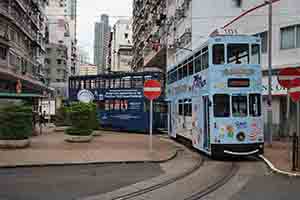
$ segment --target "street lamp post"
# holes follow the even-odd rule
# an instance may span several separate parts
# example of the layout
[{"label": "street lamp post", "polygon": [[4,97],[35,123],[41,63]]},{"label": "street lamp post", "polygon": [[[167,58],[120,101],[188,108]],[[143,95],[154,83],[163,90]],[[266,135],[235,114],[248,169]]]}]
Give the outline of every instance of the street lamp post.
[{"label": "street lamp post", "polygon": [[272,110],[272,6],[273,0],[269,0],[268,2],[269,4],[268,23],[268,98],[267,102],[268,106],[267,111],[267,119],[268,121],[267,128],[268,142],[271,146],[272,142],[272,120],[273,122],[272,115],[273,117]]}]

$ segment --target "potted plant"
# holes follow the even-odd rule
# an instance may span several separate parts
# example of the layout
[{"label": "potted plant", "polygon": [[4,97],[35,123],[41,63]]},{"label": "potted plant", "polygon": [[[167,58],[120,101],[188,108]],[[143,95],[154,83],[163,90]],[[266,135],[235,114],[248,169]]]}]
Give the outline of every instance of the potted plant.
[{"label": "potted plant", "polygon": [[26,147],[30,145],[30,136],[31,138],[33,132],[32,115],[32,108],[27,106],[23,106],[19,105],[20,106],[11,106],[4,108],[3,107],[0,111],[0,148],[22,148]]},{"label": "potted plant", "polygon": [[96,107],[94,103],[87,103],[78,102],[71,104],[71,106],[67,108],[67,113],[69,116],[71,123],[71,128],[69,128],[65,130],[66,138],[65,140],[69,142],[90,142],[92,139],[93,128],[94,124],[94,120],[96,117],[96,113],[95,111]]}]

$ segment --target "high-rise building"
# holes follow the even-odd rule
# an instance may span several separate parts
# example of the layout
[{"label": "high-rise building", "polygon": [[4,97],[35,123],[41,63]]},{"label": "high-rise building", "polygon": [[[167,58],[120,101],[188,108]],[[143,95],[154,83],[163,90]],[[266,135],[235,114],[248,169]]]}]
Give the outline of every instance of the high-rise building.
[{"label": "high-rise building", "polygon": [[167,0],[153,0],[149,1],[135,0],[133,2],[133,20],[132,24],[133,36],[133,56],[132,67],[134,71],[143,71],[145,67],[149,69],[150,68],[156,68],[162,70],[162,71],[166,69],[166,28],[165,24],[167,4]]},{"label": "high-rise building", "polygon": [[107,65],[108,48],[110,37],[111,28],[109,25],[109,16],[104,14],[102,15],[101,16],[101,21],[95,23],[95,27],[94,46],[94,63],[97,67],[98,71],[98,73],[102,73],[106,71]]},{"label": "high-rise building", "polygon": [[1,0],[0,3],[0,96],[3,97],[8,96],[12,97],[18,93],[20,98],[24,93],[28,96],[35,94],[43,95],[43,92],[48,89],[44,83],[44,60],[46,51],[45,46],[45,20],[46,22],[45,12],[46,0],[29,0],[25,1],[11,0]]},{"label": "high-rise building", "polygon": [[123,20],[118,20],[113,27],[112,34],[112,45],[111,52],[112,50],[111,57],[112,61],[111,62],[111,70],[114,71],[130,71],[131,69],[132,55],[132,35],[131,24],[131,20],[127,20],[121,19]]},{"label": "high-rise building", "polygon": [[[76,16],[72,17],[71,12],[71,8],[75,10],[74,6],[77,0],[49,0],[48,5],[46,9],[47,19],[47,25],[49,36],[47,45],[46,72],[46,79],[48,84],[52,87],[56,89],[56,96],[68,97],[68,77],[76,74],[79,70],[79,62],[77,54],[76,39]],[[63,54],[63,59],[59,54]],[[73,14],[76,14],[76,11],[73,11]]]}]

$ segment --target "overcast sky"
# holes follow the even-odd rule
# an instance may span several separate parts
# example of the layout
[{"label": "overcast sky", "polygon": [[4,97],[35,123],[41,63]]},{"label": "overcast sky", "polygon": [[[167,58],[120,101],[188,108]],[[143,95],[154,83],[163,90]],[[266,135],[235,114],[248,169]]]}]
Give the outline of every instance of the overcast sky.
[{"label": "overcast sky", "polygon": [[83,48],[84,50],[89,52],[90,61],[93,62],[93,52],[94,30],[94,23],[100,20],[100,14],[106,14],[110,15],[110,24],[112,25],[117,21],[115,20],[121,19],[117,16],[132,16],[132,0],[78,0],[78,34],[79,46]]}]

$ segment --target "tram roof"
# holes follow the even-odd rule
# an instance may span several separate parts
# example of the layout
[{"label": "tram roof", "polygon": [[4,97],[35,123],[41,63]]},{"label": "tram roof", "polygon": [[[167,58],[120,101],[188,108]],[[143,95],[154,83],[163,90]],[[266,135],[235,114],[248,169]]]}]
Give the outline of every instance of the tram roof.
[{"label": "tram roof", "polygon": [[107,78],[114,77],[123,77],[125,78],[130,77],[145,76],[153,74],[163,74],[162,72],[158,71],[145,71],[141,72],[118,72],[106,73],[95,75],[87,75],[71,76],[70,79],[78,79],[82,78],[87,79],[91,79],[99,77]]}]

